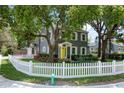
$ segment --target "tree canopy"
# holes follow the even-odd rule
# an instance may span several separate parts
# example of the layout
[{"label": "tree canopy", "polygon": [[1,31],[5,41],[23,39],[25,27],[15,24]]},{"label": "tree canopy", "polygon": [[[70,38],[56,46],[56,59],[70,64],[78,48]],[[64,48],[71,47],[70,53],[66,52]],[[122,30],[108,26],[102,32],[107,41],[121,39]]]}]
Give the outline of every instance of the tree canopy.
[{"label": "tree canopy", "polygon": [[0,5],[0,31],[1,29],[1,32],[4,27],[8,27],[9,25],[9,17],[10,19],[9,12],[9,7],[5,5]]},{"label": "tree canopy", "polygon": [[85,24],[87,24],[91,25],[98,34],[99,41],[98,56],[98,57],[102,57],[103,61],[105,58],[105,52],[107,47],[107,43],[108,39],[111,39],[115,33],[118,34],[117,32],[118,32],[123,28],[124,22],[124,6],[74,6],[70,7],[70,8],[68,13],[71,19],[71,20],[74,24],[75,26],[75,24],[79,26],[81,26]]},{"label": "tree canopy", "polygon": [[[93,27],[96,32],[98,33],[99,43],[98,53],[98,57],[102,57],[100,58],[105,59],[105,50],[107,47],[107,41],[113,38],[113,37],[117,37],[119,41],[123,42],[123,38],[124,36],[123,32],[119,33],[121,32],[124,26],[124,6],[43,6],[39,5],[35,6],[34,5],[26,6],[25,5],[21,6],[16,6],[16,5],[12,7],[10,6],[0,6],[0,31],[5,31],[3,29],[7,27],[11,27],[11,31],[12,31],[17,40],[20,45],[30,44],[37,37],[43,37],[46,39],[49,46],[50,52],[50,56],[52,56],[56,49],[58,45],[59,40],[64,39],[62,40],[67,40],[69,39],[72,32],[82,28],[84,25],[88,24]],[[50,39],[50,32],[51,30],[53,34],[52,33],[53,40]],[[43,29],[47,32],[44,34],[42,34],[42,29]]]},{"label": "tree canopy", "polygon": [[[35,39],[37,37],[44,37],[46,39],[49,46],[51,56],[55,51],[56,47],[58,47],[58,43],[60,39],[60,38],[66,40],[68,37],[69,39],[70,34],[72,31],[68,15],[67,16],[67,12],[69,8],[69,6],[14,6],[12,13],[13,13],[13,21],[14,19],[13,25],[15,26],[13,26],[15,30],[14,31],[18,37],[22,38],[30,42],[30,41]],[[50,36],[50,32],[51,30],[53,34],[52,35],[53,39],[51,41]],[[42,29],[45,29],[46,33],[44,34],[42,34]]]}]

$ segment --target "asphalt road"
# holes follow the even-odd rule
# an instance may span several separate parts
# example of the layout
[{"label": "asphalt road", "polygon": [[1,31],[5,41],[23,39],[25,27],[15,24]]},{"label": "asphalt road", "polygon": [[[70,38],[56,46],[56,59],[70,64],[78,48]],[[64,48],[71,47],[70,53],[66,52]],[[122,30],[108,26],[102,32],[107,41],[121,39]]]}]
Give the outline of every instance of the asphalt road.
[{"label": "asphalt road", "polygon": [[67,85],[57,86],[43,85],[39,84],[29,83],[18,81],[11,80],[7,79],[2,76],[0,76],[0,88],[80,88],[78,87],[85,88],[124,88],[124,82],[116,83],[112,84],[102,85],[88,86],[71,86]]}]

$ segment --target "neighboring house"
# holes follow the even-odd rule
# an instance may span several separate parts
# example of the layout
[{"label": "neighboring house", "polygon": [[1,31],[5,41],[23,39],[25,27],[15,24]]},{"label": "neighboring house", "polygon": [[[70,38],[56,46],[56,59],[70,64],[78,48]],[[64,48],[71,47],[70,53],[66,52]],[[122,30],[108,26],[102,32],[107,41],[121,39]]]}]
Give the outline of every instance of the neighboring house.
[{"label": "neighboring house", "polygon": [[116,43],[114,41],[112,44],[111,53],[124,53],[124,44],[120,43]]},{"label": "neighboring house", "polygon": [[[65,42],[61,41],[60,41],[58,45],[58,49],[56,49],[55,54],[56,55],[60,58],[70,58],[71,60],[71,55],[87,55],[88,53],[88,32],[83,30],[79,30],[81,31],[77,31],[72,34],[71,40]],[[37,38],[37,41],[36,39],[35,43],[37,46],[37,51],[40,51],[40,53],[47,53],[47,54],[49,53],[49,49],[46,39],[43,37],[39,37],[41,38]],[[51,34],[50,39],[51,37],[51,41],[53,41],[53,37],[52,37],[53,35],[51,31],[49,31]],[[43,29],[42,34],[45,34],[45,30],[44,31]]]},{"label": "neighboring house", "polygon": [[97,53],[98,47],[99,46],[95,43],[90,43],[88,44],[89,50],[89,52],[90,54]]},{"label": "neighboring house", "polygon": [[98,50],[98,37],[96,37],[95,42],[92,42],[88,44],[89,49],[89,53],[92,54],[96,53],[94,54],[96,54]]},{"label": "neighboring house", "polygon": [[[108,41],[107,50],[106,48],[106,53],[109,53],[109,46],[111,43],[110,49],[112,54],[113,53],[124,53],[124,44],[123,43],[119,43],[115,42],[114,38],[113,41],[112,39],[110,44]],[[95,52],[97,53],[98,49],[97,51],[98,47],[98,39],[96,37],[95,43],[92,43],[88,44],[90,53],[91,54]]]}]

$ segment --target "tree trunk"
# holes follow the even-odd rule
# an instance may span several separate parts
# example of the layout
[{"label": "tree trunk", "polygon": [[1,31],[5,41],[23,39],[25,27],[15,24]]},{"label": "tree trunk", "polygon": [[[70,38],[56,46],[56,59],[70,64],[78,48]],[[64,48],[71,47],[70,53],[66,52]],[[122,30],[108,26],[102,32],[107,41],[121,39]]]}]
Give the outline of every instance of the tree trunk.
[{"label": "tree trunk", "polygon": [[101,58],[102,56],[101,61],[106,61],[106,52],[107,42],[107,38],[106,40],[102,40],[102,54]]},{"label": "tree trunk", "polygon": [[101,58],[101,35],[99,35],[98,42],[98,53],[97,54],[98,58]]},{"label": "tree trunk", "polygon": [[56,45],[51,46],[53,47],[49,46],[49,56],[47,62],[54,62],[54,55],[56,48],[57,50],[57,45],[59,44],[54,44]]},{"label": "tree trunk", "polygon": [[53,48],[49,48],[49,56],[47,62],[54,62],[54,58],[53,60],[55,49]]},{"label": "tree trunk", "polygon": [[111,39],[109,39],[109,54],[111,54]]}]

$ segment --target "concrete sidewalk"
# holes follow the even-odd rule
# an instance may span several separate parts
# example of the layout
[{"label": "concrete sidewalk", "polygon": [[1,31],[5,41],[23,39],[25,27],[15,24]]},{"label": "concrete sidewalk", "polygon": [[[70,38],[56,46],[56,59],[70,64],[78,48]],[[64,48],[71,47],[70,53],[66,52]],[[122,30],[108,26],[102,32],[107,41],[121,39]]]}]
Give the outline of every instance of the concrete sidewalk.
[{"label": "concrete sidewalk", "polygon": [[24,82],[11,80],[7,79],[2,76],[0,76],[0,88],[124,88],[124,82],[117,83],[113,84],[102,85],[88,86],[71,86],[67,85],[59,86],[53,86],[45,85],[30,83]]}]

